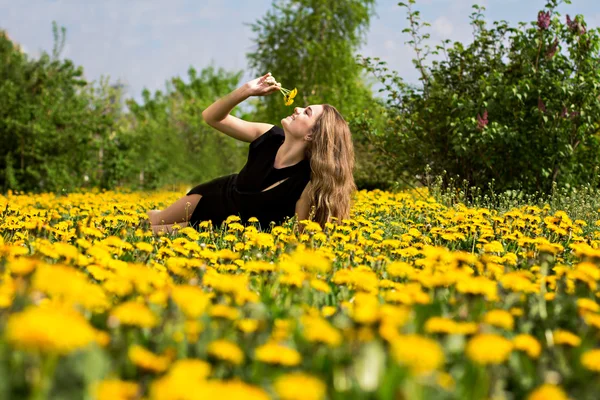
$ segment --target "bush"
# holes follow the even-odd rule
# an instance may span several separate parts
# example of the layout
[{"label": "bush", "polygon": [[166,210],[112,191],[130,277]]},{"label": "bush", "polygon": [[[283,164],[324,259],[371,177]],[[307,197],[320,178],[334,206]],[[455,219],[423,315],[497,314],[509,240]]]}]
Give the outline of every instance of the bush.
[{"label": "bush", "polygon": [[[394,161],[395,177],[414,176],[423,183],[425,166],[435,175],[444,175],[446,185],[448,177],[469,182],[466,186],[489,192],[492,179],[496,191],[520,189],[528,193],[548,193],[554,185],[567,188],[584,184],[594,179],[600,158],[600,145],[597,134],[600,117],[600,29],[588,30],[582,15],[562,17],[556,10],[559,0],[549,0],[535,22],[511,27],[505,21],[495,22],[491,28],[484,22],[483,7],[475,6],[471,19],[475,41],[468,45],[446,41],[432,49],[424,43],[430,36],[421,32],[429,25],[420,21],[419,12],[413,10],[414,0],[406,4],[400,3],[407,11],[410,27],[405,30],[413,38],[409,42],[417,53],[414,63],[420,73],[421,87],[407,84],[378,59],[360,57],[360,62],[383,82],[389,92],[385,113],[388,123],[382,130],[372,132],[371,137]],[[430,56],[438,56],[431,63],[427,63]]]},{"label": "bush", "polygon": [[115,122],[115,113],[107,106],[110,93],[104,90],[96,91],[82,78],[83,72],[82,67],[77,67],[69,60],[59,60],[58,56],[64,44],[64,28],[60,31],[54,23],[55,44],[52,55],[45,53],[37,60],[31,60],[0,30],[0,38],[0,106],[0,186],[3,190],[48,191],[68,190],[81,186],[85,181],[86,175],[90,184],[99,183],[96,181],[102,145],[107,141]]}]

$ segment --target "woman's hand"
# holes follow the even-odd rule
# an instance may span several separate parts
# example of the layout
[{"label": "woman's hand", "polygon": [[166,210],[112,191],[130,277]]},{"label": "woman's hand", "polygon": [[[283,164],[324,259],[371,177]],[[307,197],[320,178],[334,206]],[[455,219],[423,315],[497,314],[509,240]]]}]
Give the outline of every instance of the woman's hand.
[{"label": "woman's hand", "polygon": [[281,87],[280,83],[276,82],[270,72],[262,76],[250,81],[245,84],[247,92],[250,96],[266,96],[279,91]]}]

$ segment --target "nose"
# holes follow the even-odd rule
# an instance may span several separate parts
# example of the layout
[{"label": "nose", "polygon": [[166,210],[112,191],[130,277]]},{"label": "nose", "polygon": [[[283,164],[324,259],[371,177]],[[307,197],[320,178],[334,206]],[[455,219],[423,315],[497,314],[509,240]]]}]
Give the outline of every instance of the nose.
[{"label": "nose", "polygon": [[297,107],[294,108],[294,113],[298,114],[299,112],[298,113],[299,108]]}]

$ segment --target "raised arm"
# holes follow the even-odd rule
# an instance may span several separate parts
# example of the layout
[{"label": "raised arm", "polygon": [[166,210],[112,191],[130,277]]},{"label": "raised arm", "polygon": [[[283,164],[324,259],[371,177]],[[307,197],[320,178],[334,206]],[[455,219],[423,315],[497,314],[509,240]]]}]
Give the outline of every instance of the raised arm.
[{"label": "raised arm", "polygon": [[271,124],[245,121],[230,114],[231,110],[237,105],[251,96],[263,96],[279,91],[280,85],[270,85],[264,81],[271,75],[268,73],[263,76],[248,82],[224,97],[217,100],[203,111],[202,115],[206,123],[218,130],[236,139],[247,142],[251,142],[270,129],[273,125]]}]

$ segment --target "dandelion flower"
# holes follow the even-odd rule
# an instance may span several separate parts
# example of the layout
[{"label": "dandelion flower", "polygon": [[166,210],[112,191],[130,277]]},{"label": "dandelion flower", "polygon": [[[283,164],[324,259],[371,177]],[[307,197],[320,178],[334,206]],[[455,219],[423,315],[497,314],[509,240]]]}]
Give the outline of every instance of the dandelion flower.
[{"label": "dandelion flower", "polygon": [[25,311],[14,314],[9,317],[6,329],[7,339],[18,347],[52,353],[66,354],[82,348],[95,341],[98,337],[97,332],[80,314],[68,309],[49,307],[29,307]]},{"label": "dandelion flower", "polygon": [[508,311],[499,309],[495,309],[490,311],[485,314],[484,318],[484,322],[490,325],[507,330],[511,331],[514,327],[514,319],[512,315]]},{"label": "dandelion flower", "polygon": [[130,301],[123,303],[113,309],[110,316],[118,320],[120,324],[125,325],[137,326],[145,328],[154,327],[158,322],[156,317],[146,305],[133,301]]},{"label": "dandelion flower", "polygon": [[595,350],[590,350],[583,353],[581,357],[581,363],[586,369],[597,372],[600,372],[600,349],[593,349]]},{"label": "dandelion flower", "polygon": [[234,343],[227,340],[222,339],[213,341],[209,344],[207,350],[208,354],[220,360],[226,361],[232,364],[236,365],[240,365],[244,359],[244,355],[241,349]]},{"label": "dandelion flower", "polygon": [[392,349],[394,357],[399,363],[407,366],[413,374],[419,375],[431,373],[443,365],[445,360],[443,351],[439,343],[429,338],[417,335],[411,334],[398,336],[392,344]]},{"label": "dandelion flower", "polygon": [[95,398],[99,400],[132,400],[138,398],[139,387],[138,383],[119,380],[115,379],[105,380],[98,383],[94,386]]},{"label": "dandelion flower", "polygon": [[256,359],[259,361],[270,364],[278,364],[286,366],[294,366],[299,364],[302,360],[300,353],[293,349],[276,343],[270,342],[258,347],[255,352]]},{"label": "dandelion flower", "polygon": [[568,400],[568,398],[564,391],[558,386],[550,384],[544,384],[534,390],[527,398],[527,400]]},{"label": "dandelion flower", "polygon": [[[297,94],[297,89],[295,88],[291,90],[280,87],[280,89],[279,89],[282,94],[284,98],[284,102],[286,106],[292,105]],[[278,84],[277,82],[273,76],[269,76],[265,81],[267,83],[271,85],[275,85]]]},{"label": "dandelion flower", "polygon": [[325,396],[326,388],[324,383],[319,379],[307,374],[301,372],[297,372],[284,375],[277,378],[274,384],[275,390],[282,400],[317,400],[321,399]]},{"label": "dandelion flower", "polygon": [[538,358],[541,352],[541,345],[537,339],[530,335],[526,334],[520,334],[513,338],[513,342],[515,349],[522,351],[528,354],[529,357],[534,358]]},{"label": "dandelion flower", "polygon": [[143,369],[155,372],[164,372],[168,368],[170,359],[166,356],[160,356],[155,354],[141,346],[137,345],[134,345],[129,348],[128,355],[133,364]]},{"label": "dandelion flower", "polygon": [[466,349],[466,353],[469,358],[479,364],[487,365],[488,364],[501,364],[506,360],[512,351],[513,345],[511,341],[497,334],[479,334],[471,339],[468,343]]},{"label": "dandelion flower", "polygon": [[581,344],[581,340],[578,336],[571,332],[564,330],[557,330],[553,332],[554,343],[557,345],[568,345],[573,347],[577,347]]}]

